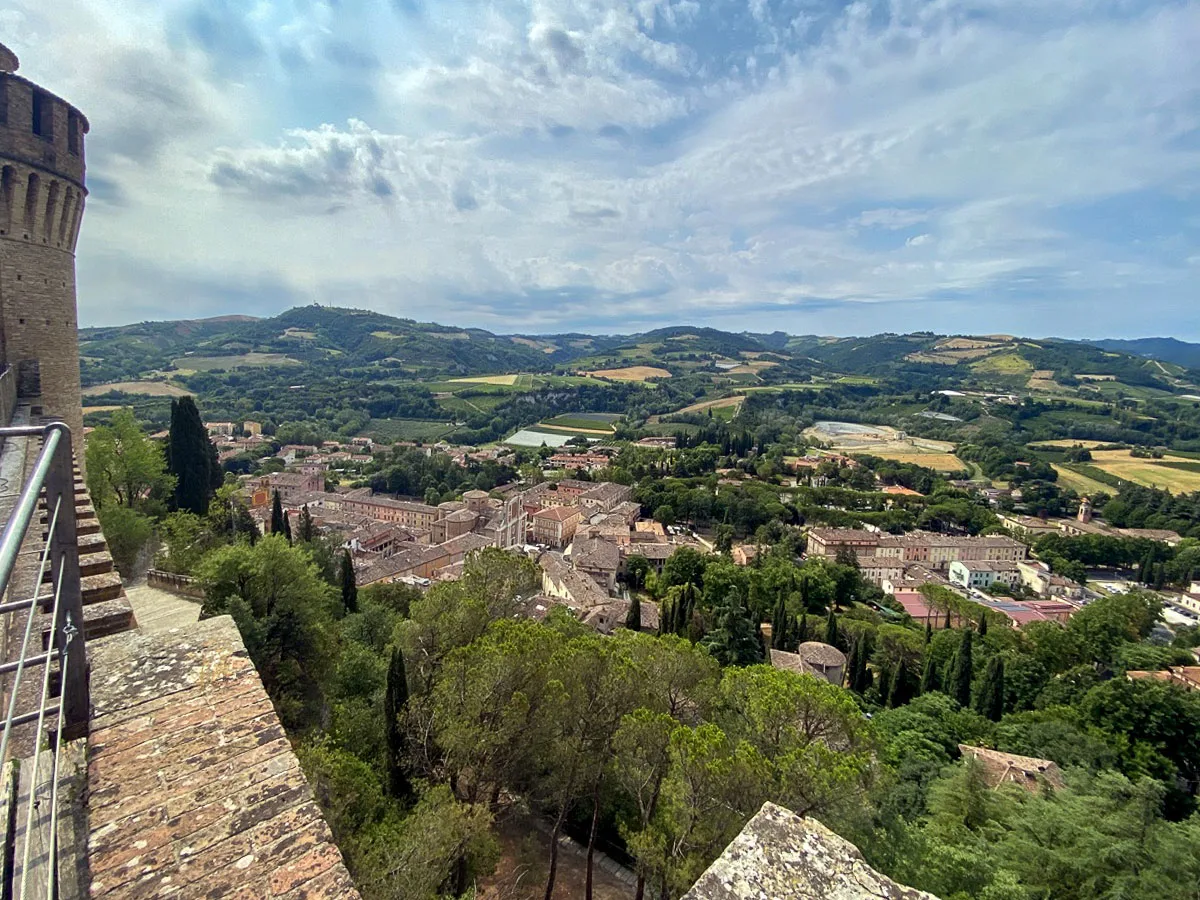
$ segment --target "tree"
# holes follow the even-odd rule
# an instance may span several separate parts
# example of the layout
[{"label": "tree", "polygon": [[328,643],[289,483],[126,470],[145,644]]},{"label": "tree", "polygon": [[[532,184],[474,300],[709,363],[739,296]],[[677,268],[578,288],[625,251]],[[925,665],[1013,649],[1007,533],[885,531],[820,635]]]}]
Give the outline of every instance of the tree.
[{"label": "tree", "polygon": [[307,504],[304,504],[301,509],[299,517],[298,532],[298,538],[301,543],[309,543],[313,541],[316,535],[316,530],[314,521]]},{"label": "tree", "polygon": [[153,522],[149,517],[135,510],[116,504],[112,504],[97,511],[97,516],[114,563],[119,572],[127,579],[134,576],[139,556],[149,540],[153,530]]},{"label": "tree", "polygon": [[922,673],[922,677],[920,685],[920,693],[924,694],[934,691],[940,690],[940,684],[937,675],[937,669],[935,661],[927,656],[924,663]]},{"label": "tree", "polygon": [[972,644],[974,632],[970,628],[963,631],[959,646],[954,656],[946,683],[947,691],[962,707],[970,707],[972,696],[973,660],[972,656],[973,652]]},{"label": "tree", "polygon": [[340,589],[343,609],[348,613],[352,613],[358,611],[358,592],[354,567],[350,552],[347,548],[342,554],[340,572]]},{"label": "tree", "polygon": [[650,564],[646,557],[639,554],[632,554],[626,560],[626,577],[631,587],[638,589],[646,587],[646,576],[650,569]]},{"label": "tree", "polygon": [[167,454],[168,471],[175,476],[174,507],[201,515],[206,513],[211,499],[223,480],[223,474],[215,448],[208,436],[194,400],[190,395],[172,401]]},{"label": "tree", "polygon": [[825,643],[836,647],[838,643],[839,634],[837,618],[832,606],[827,615],[824,639]]},{"label": "tree", "polygon": [[716,626],[704,639],[704,646],[722,666],[744,666],[761,662],[763,658],[763,648],[754,623],[741,598],[734,594],[716,611]]},{"label": "tree", "polygon": [[995,654],[989,660],[975,702],[975,710],[992,721],[998,722],[1003,715],[1005,703],[1004,661],[999,654]]},{"label": "tree", "polygon": [[393,647],[387,675],[384,708],[386,726],[388,791],[393,798],[406,799],[412,794],[412,788],[404,768],[407,748],[401,721],[408,699],[408,686],[402,650],[398,647]]},{"label": "tree", "polygon": [[148,500],[169,496],[175,481],[166,471],[166,463],[161,445],[144,435],[131,409],[123,408],[114,412],[108,425],[98,427],[87,437],[85,454],[88,489],[95,507],[99,512],[110,502],[144,512]]},{"label": "tree", "polygon": [[284,511],[282,523],[283,525],[283,534],[290,546],[293,542],[293,539],[290,524],[290,520],[288,512]]},{"label": "tree", "polygon": [[635,632],[641,630],[641,611],[640,598],[635,594],[631,600],[625,623],[625,628]]},{"label": "tree", "polygon": [[285,535],[285,519],[282,505],[280,491],[274,490],[272,500],[272,507],[270,521],[270,534]]}]

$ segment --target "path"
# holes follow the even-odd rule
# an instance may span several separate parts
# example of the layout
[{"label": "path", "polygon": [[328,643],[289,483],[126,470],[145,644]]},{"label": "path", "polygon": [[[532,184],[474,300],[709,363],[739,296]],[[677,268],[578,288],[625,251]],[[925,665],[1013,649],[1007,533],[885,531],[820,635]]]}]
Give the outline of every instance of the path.
[{"label": "path", "polygon": [[178,628],[197,622],[200,614],[201,604],[148,585],[143,581],[136,584],[127,585],[126,594],[131,605],[140,631],[144,634],[154,634],[174,628]]}]

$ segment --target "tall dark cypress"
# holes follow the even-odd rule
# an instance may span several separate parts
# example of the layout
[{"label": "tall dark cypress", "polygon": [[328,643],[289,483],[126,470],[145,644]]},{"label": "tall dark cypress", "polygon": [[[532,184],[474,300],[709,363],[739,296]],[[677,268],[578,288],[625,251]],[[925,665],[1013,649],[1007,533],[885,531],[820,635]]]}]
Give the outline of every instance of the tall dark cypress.
[{"label": "tall dark cypress", "polygon": [[290,518],[288,512],[283,512],[283,533],[289,545],[292,545],[293,539],[290,523]]},{"label": "tall dark cypress", "polygon": [[986,635],[988,627],[988,620],[986,614],[981,615],[978,632],[981,639]]},{"label": "tall dark cypress", "polygon": [[341,594],[344,609],[348,613],[357,612],[357,589],[355,573],[351,556],[349,550],[345,550],[342,557],[340,574]]},{"label": "tall dark cypress", "polygon": [[316,535],[315,524],[307,504],[304,504],[301,509],[299,517],[298,538],[300,542],[307,543],[313,541]]},{"label": "tall dark cypress", "polygon": [[926,622],[925,635],[925,643],[927,646],[931,643],[932,637],[932,626],[931,619],[927,618]]},{"label": "tall dark cypress", "polygon": [[948,692],[961,706],[966,707],[970,706],[973,669],[973,631],[967,628],[963,633],[959,647],[954,657],[946,687]]},{"label": "tall dark cypress", "polygon": [[902,661],[897,661],[891,672],[886,691],[886,704],[888,708],[895,708],[903,705],[908,702],[907,677],[906,669]]},{"label": "tall dark cypress", "polygon": [[975,706],[977,712],[993,721],[999,721],[1003,714],[1005,689],[1004,680],[1004,667],[1002,658],[998,655],[994,655],[988,662]]},{"label": "tall dark cypress", "polygon": [[851,690],[857,690],[857,685],[856,678],[861,641],[856,640],[852,642],[847,659],[845,677],[845,686]]},{"label": "tall dark cypress", "polygon": [[641,611],[640,598],[635,594],[632,598],[625,622],[625,627],[630,630],[636,632],[641,630]]},{"label": "tall dark cypress", "polygon": [[775,603],[771,618],[772,632],[770,649],[785,649],[787,638],[787,625],[786,608],[781,595]]},{"label": "tall dark cypress", "polygon": [[825,634],[825,643],[836,647],[838,643],[838,625],[836,616],[832,607],[831,607],[827,616]]},{"label": "tall dark cypress", "polygon": [[808,634],[807,613],[803,612],[799,621],[796,633],[796,645],[808,641]]},{"label": "tall dark cypress", "polygon": [[940,686],[937,675],[936,664],[933,659],[927,655],[924,663],[920,688],[920,693],[923,694],[939,690]]},{"label": "tall dark cypress", "polygon": [[873,677],[868,665],[873,649],[868,635],[864,634],[857,640],[860,645],[854,675],[854,690],[860,694],[864,694],[872,687]]},{"label": "tall dark cypress", "polygon": [[408,689],[403,654],[399,647],[394,646],[387,674],[385,700],[388,783],[390,796],[399,799],[405,799],[411,795],[411,785],[404,769],[406,746],[405,736],[400,720],[408,698]]},{"label": "tall dark cypress", "polygon": [[222,484],[223,475],[215,447],[209,438],[194,400],[190,395],[172,401],[167,453],[168,471],[177,477],[173,499],[175,508],[201,515],[205,514],[216,489]]},{"label": "tall dark cypress", "polygon": [[280,494],[277,489],[273,494],[272,505],[272,509],[270,523],[270,530],[272,534],[285,534],[285,519],[282,507]]},{"label": "tall dark cypress", "polygon": [[946,613],[946,617],[944,623],[944,629],[951,629],[951,612],[948,606]]}]

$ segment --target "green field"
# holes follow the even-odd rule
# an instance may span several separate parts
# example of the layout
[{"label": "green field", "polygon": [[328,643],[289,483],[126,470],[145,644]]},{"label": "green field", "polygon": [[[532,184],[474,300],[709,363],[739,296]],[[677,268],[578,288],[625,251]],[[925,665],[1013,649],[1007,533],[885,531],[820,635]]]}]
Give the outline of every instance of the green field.
[{"label": "green field", "polygon": [[183,356],[172,361],[175,367],[182,371],[210,371],[220,369],[225,370],[242,367],[299,366],[300,362],[283,354],[250,352],[242,354],[226,356]]},{"label": "green field", "polygon": [[614,423],[623,417],[619,414],[593,413],[572,413],[554,417],[538,424],[552,426],[557,429],[578,429],[585,432],[604,431],[612,431]]},{"label": "green field", "polygon": [[449,435],[456,429],[452,424],[445,422],[409,419],[372,419],[363,433],[378,441],[385,443],[403,440],[414,441],[436,441]]}]

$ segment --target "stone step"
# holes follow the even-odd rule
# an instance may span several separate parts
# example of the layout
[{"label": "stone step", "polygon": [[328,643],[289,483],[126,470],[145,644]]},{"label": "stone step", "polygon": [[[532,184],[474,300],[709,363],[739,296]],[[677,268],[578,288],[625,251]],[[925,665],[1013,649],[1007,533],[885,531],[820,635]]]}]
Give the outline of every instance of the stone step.
[{"label": "stone step", "polygon": [[[111,554],[106,551],[97,551],[93,553],[81,553],[79,557],[79,566],[81,578],[109,573],[115,571]],[[53,580],[51,572],[47,571],[43,577],[43,584],[51,584]]]},{"label": "stone step", "polygon": [[103,534],[98,532],[87,534],[80,534],[77,541],[78,551],[81,556],[89,554],[104,552],[108,550],[107,542]]},{"label": "stone step", "polygon": [[123,591],[122,582],[119,574],[114,571],[81,577],[81,589],[83,605],[86,605],[114,600],[122,595]]},{"label": "stone step", "polygon": [[[123,593],[115,599],[88,604],[83,607],[85,641],[90,643],[94,639],[131,630],[136,628],[136,618],[127,598]],[[35,625],[42,635],[42,644],[43,650],[49,646],[52,622],[49,614],[41,612]]]}]

